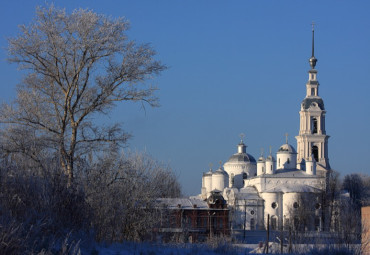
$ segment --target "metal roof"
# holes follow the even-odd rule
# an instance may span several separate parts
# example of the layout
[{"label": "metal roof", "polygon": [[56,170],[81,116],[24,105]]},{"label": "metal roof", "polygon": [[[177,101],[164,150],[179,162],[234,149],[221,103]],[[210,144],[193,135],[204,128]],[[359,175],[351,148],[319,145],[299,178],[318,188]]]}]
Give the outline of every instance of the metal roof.
[{"label": "metal roof", "polygon": [[247,153],[235,153],[237,154],[233,154],[229,159],[228,162],[247,162],[256,163],[256,162],[255,158],[251,155]]},{"label": "metal roof", "polygon": [[321,110],[325,110],[324,106],[324,102],[323,102],[322,98],[318,97],[305,97],[307,98],[303,99],[302,103],[302,107],[306,110],[310,107],[312,103],[316,102],[318,105],[318,106]]}]

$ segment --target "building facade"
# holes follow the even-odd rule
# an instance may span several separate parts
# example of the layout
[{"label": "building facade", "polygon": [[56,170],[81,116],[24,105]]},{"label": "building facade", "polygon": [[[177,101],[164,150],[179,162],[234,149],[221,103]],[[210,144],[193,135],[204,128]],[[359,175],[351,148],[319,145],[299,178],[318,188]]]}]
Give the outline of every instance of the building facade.
[{"label": "building facade", "polygon": [[192,198],[162,198],[157,200],[160,218],[158,222],[159,224],[155,232],[157,237],[164,241],[187,242],[202,242],[209,238],[222,235],[226,236],[230,234],[229,215],[229,210],[226,202],[220,193],[221,192],[212,192],[207,200]]},{"label": "building facade", "polygon": [[362,226],[362,234],[361,238],[362,250],[362,254],[366,255],[370,255],[370,206],[366,206],[361,208]]}]

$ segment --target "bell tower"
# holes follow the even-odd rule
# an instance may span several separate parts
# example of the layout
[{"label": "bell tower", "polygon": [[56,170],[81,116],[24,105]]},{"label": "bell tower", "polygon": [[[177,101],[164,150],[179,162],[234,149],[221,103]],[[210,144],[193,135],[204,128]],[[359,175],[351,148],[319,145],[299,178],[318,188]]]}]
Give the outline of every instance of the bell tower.
[{"label": "bell tower", "polygon": [[317,71],[315,68],[317,61],[314,55],[314,27],[312,24],[312,55],[309,61],[311,68],[308,72],[309,76],[308,81],[306,84],[306,96],[301,103],[300,116],[300,126],[299,135],[296,136],[297,142],[297,168],[304,170],[305,168],[305,162],[313,156],[317,163],[317,170],[329,170],[330,168],[328,154],[328,135],[326,135],[325,124],[325,115],[326,113],[323,100],[319,95],[319,83],[317,79]]}]

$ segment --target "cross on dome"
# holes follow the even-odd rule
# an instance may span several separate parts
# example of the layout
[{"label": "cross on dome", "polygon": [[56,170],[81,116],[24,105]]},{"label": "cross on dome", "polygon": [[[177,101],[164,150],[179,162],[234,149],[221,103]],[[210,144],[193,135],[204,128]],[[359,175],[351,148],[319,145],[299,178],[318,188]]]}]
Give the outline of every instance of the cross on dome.
[{"label": "cross on dome", "polygon": [[243,143],[243,139],[245,138],[245,134],[243,133],[242,133],[239,135],[241,139],[241,143]]}]

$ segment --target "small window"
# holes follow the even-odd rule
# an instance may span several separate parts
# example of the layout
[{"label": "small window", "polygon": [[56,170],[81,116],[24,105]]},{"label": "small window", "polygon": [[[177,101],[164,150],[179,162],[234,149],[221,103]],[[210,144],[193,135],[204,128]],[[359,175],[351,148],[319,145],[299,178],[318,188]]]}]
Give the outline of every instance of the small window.
[{"label": "small window", "polygon": [[277,217],[276,216],[272,216],[271,219],[271,229],[273,230],[277,230]]},{"label": "small window", "polygon": [[253,214],[255,213],[253,209],[250,213],[252,214],[250,215],[255,215]]},{"label": "small window", "polygon": [[275,202],[274,201],[271,205],[272,208],[275,209],[277,208],[277,203]]},{"label": "small window", "polygon": [[247,173],[244,172],[243,175],[243,179],[247,179],[248,177]]},{"label": "small window", "polygon": [[320,203],[316,203],[315,206],[316,211],[317,210],[321,208],[321,204]]},{"label": "small window", "polygon": [[290,163],[290,159],[288,157],[287,161],[288,165]]},{"label": "small window", "polygon": [[299,208],[299,206],[298,202],[294,202],[293,205],[293,206],[295,209]]},{"label": "small window", "polygon": [[313,88],[311,88],[311,96],[315,96],[315,89]]},{"label": "small window", "polygon": [[256,219],[252,218],[250,220],[250,230],[255,230],[255,220]]}]

